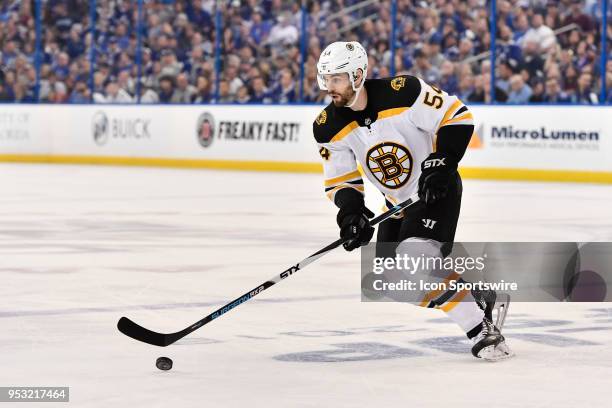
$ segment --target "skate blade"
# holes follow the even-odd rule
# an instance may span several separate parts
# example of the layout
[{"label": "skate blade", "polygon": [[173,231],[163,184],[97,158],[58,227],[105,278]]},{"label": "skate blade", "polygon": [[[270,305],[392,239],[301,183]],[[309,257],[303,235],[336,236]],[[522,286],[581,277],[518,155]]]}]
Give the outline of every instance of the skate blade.
[{"label": "skate blade", "polygon": [[515,355],[504,342],[495,346],[489,346],[482,349],[478,355],[478,357],[490,362],[495,362],[508,359],[514,357]]}]

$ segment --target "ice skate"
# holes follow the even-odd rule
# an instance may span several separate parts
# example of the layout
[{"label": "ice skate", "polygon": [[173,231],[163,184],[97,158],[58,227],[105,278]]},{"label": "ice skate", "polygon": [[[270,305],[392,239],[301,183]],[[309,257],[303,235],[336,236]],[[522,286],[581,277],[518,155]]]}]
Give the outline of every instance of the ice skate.
[{"label": "ice skate", "polygon": [[494,325],[501,331],[504,325],[510,301],[510,296],[505,293],[497,293],[492,290],[477,290],[475,289],[471,291],[474,298],[478,305],[484,312],[486,317],[489,321],[494,322]]},{"label": "ice skate", "polygon": [[472,339],[473,345],[471,350],[473,355],[478,358],[482,358],[488,361],[497,361],[513,357],[514,354],[505,343],[505,339],[498,328],[486,317],[483,320],[481,327],[481,331]]}]

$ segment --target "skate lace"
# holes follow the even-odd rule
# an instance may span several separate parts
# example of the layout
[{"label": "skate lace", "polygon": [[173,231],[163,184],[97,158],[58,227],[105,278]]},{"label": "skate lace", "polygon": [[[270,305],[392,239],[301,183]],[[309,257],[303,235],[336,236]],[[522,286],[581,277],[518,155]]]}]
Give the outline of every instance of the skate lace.
[{"label": "skate lace", "polygon": [[493,325],[494,324],[485,317],[483,320],[482,325],[482,329],[481,334],[486,335],[494,331]]}]

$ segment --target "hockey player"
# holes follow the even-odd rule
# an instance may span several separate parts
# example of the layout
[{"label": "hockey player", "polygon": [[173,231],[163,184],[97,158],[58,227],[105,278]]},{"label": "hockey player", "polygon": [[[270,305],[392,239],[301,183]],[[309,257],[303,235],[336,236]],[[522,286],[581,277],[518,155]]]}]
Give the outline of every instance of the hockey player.
[{"label": "hockey player", "polygon": [[[337,220],[345,249],[350,251],[368,243],[375,231],[369,222],[372,212],[365,206],[363,180],[358,168],[359,163],[366,176],[384,195],[389,208],[418,192],[420,203],[405,210],[402,217],[389,219],[380,224],[376,242],[399,242],[397,253],[415,244],[423,254],[444,257],[450,253],[459,215],[462,187],[457,167],[464,154],[474,129],[472,113],[460,100],[416,77],[407,75],[386,79],[366,80],[368,59],[365,49],[357,42],[335,42],[324,48],[317,65],[319,87],[327,92],[333,101],[318,115],[313,124],[313,131],[323,163],[326,193],[339,209]],[[440,308],[464,330],[473,343],[472,353],[475,357],[496,360],[513,356],[499,330],[492,322],[492,309],[494,300],[464,291],[457,293],[429,293],[422,299],[421,306]]]}]

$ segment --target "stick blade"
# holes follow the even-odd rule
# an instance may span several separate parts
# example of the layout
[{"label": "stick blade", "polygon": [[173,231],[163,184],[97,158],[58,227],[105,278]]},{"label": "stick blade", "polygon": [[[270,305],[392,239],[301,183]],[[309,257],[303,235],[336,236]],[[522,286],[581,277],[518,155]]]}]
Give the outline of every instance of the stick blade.
[{"label": "stick blade", "polygon": [[117,327],[119,331],[127,336],[139,341],[153,345],[164,347],[172,343],[168,341],[167,335],[160,333],[154,332],[139,325],[126,317],[121,317],[117,324]]}]

